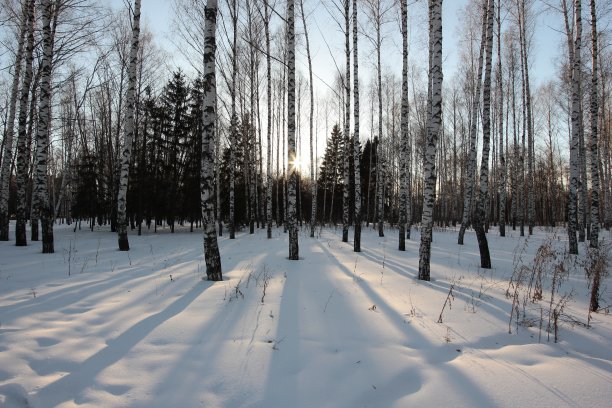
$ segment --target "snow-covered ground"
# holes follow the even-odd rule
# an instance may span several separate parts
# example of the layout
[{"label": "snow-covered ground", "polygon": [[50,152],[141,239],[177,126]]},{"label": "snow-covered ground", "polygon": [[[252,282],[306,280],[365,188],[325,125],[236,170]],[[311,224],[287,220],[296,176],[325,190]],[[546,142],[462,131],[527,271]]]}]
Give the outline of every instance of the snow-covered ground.
[{"label": "snow-covered ground", "polygon": [[[493,230],[489,235],[494,269],[481,271],[475,236],[468,230],[465,246],[456,245],[456,230],[435,230],[432,254],[432,282],[417,281],[419,231],[414,231],[405,253],[397,250],[397,230],[388,229],[384,238],[365,227],[361,254],[340,241],[341,230],[323,229],[314,240],[300,232],[300,261],[287,261],[287,235],[274,228],[274,238],[268,241],[262,229],[254,235],[239,233],[234,241],[222,236],[220,244],[225,281],[206,282],[201,231],[190,233],[187,229],[130,235],[131,252],[118,252],[115,235],[106,229],[73,231],[69,226],[55,228],[55,255],[40,254],[40,242],[18,249],[13,242],[0,242],[0,406],[5,407],[386,407],[463,407],[521,406],[546,407],[608,407],[612,398],[612,316],[602,313],[593,315],[590,328],[567,321],[573,319],[586,324],[588,291],[583,268],[571,267],[552,304],[574,288],[573,298],[562,313],[558,344],[546,333],[550,303],[550,278],[545,278],[543,300],[523,303],[526,285],[519,292],[521,322],[509,324],[512,299],[506,296],[512,272],[522,263],[528,266],[540,244],[550,239],[553,246],[563,248],[565,235],[539,230],[525,243],[516,230],[503,239]],[[605,280],[603,297],[610,303],[612,292]],[[446,299],[452,301],[443,310],[442,323],[437,322]],[[610,241],[609,231],[601,234]]]}]

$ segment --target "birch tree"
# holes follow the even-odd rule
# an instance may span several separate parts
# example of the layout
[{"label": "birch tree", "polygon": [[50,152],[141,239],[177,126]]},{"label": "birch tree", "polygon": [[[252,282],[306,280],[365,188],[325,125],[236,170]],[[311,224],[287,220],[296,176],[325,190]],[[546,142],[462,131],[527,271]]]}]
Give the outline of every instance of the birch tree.
[{"label": "birch tree", "polygon": [[579,162],[579,138],[581,114],[580,110],[581,88],[581,33],[582,29],[581,18],[581,0],[574,0],[574,24],[575,22],[572,62],[571,91],[571,129],[570,152],[570,173],[569,194],[568,217],[568,228],[569,250],[570,254],[578,254],[578,244],[576,235],[577,223],[577,195],[580,181]]},{"label": "birch tree", "polygon": [[361,252],[361,232],[362,204],[361,181],[360,150],[360,128],[359,81],[358,46],[358,23],[357,0],[353,0],[353,91],[354,133],[353,137],[354,171],[355,186],[354,195],[355,204],[354,223],[354,252]]},{"label": "birch tree", "polygon": [[216,36],[217,0],[208,0],[205,10],[204,65],[203,73],[204,77],[204,88],[202,118],[202,152],[200,185],[202,214],[204,235],[204,253],[208,280],[215,281],[222,281],[222,270],[215,225],[214,208],[215,197],[214,192],[214,151],[216,128],[216,69],[215,65],[216,47]]},{"label": "birch tree", "polygon": [[296,129],[295,112],[296,93],[295,84],[295,0],[287,0],[287,7],[287,83],[287,156],[289,165],[289,171],[287,208],[289,239],[289,260],[299,260],[299,254],[298,234],[296,218],[296,195],[298,171],[296,163],[296,148],[295,133]]},{"label": "birch tree", "polygon": [[[16,216],[16,229],[15,234],[16,242],[16,246],[27,246],[26,223],[26,189],[28,174],[29,160],[27,123],[28,103],[33,74],[34,29],[35,19],[34,0],[27,0],[27,42],[25,56],[25,69],[23,82],[20,95],[19,108],[17,149],[16,170],[17,201]],[[35,92],[32,92],[32,99],[34,99]]]},{"label": "birch tree", "polygon": [[310,99],[309,112],[309,133],[310,155],[310,166],[311,194],[312,198],[311,207],[310,233],[310,237],[314,237],[316,219],[317,197],[317,191],[314,168],[315,164],[314,155],[314,89],[312,63],[309,39],[305,13],[304,14],[303,0],[300,0],[300,8],[305,37],[307,58],[308,62],[309,82],[309,95]]},{"label": "birch tree", "polygon": [[472,101],[469,136],[470,134],[469,149],[469,155],[467,163],[467,174],[465,183],[464,200],[462,220],[458,236],[458,244],[463,246],[465,230],[469,226],[472,213],[472,204],[474,197],[475,176],[477,155],[476,156],[478,114],[480,109],[480,96],[481,92],[483,63],[487,34],[487,0],[483,0],[483,5],[482,30],[477,70],[477,74],[475,80],[475,90]]},{"label": "birch tree", "polygon": [[35,181],[33,205],[40,217],[42,230],[42,253],[54,253],[53,218],[53,207],[49,196],[47,176],[49,153],[49,133],[51,117],[50,113],[52,64],[53,56],[53,33],[51,27],[51,20],[53,16],[53,9],[51,0],[43,0],[41,3],[42,7],[43,35],[43,54],[40,68],[41,74],[38,123],[36,136]]},{"label": "birch tree", "polygon": [[488,192],[489,178],[488,172],[489,168],[490,139],[491,131],[491,84],[493,33],[493,26],[494,0],[488,0],[487,10],[485,12],[487,17],[485,70],[484,78],[482,122],[483,122],[483,142],[480,171],[479,192],[477,207],[473,223],[479,247],[481,262],[481,267],[487,269],[491,268],[490,254],[484,226],[486,219],[486,205]]},{"label": "birch tree", "polygon": [[505,237],[506,217],[507,178],[506,157],[504,147],[504,103],[503,80],[501,45],[501,2],[499,2],[497,9],[497,75],[498,99],[499,109],[498,116],[499,148],[500,170],[499,197],[499,232],[501,237]]},{"label": "birch tree", "polygon": [[407,0],[401,0],[401,16],[402,48],[403,59],[402,70],[402,91],[401,114],[401,139],[400,162],[400,173],[399,228],[399,244],[398,246],[400,251],[405,251],[406,228],[407,218],[407,173],[408,137],[408,37],[407,14]]},{"label": "birch tree", "polygon": [[590,97],[590,115],[591,125],[590,152],[591,156],[590,165],[591,180],[592,184],[591,199],[591,219],[590,246],[593,248],[598,248],[599,229],[599,201],[600,181],[598,167],[599,160],[598,141],[599,102],[598,95],[598,43],[597,20],[595,0],[590,0],[591,22],[592,60],[591,94]]},{"label": "birch tree", "polygon": [[343,137],[344,141],[343,168],[343,205],[342,218],[343,222],[342,237],[342,242],[348,242],[349,216],[349,191],[350,185],[349,180],[349,176],[350,132],[350,97],[351,87],[350,80],[351,76],[350,67],[350,15],[349,11],[350,5],[350,0],[344,0],[345,34],[345,46],[346,68],[344,81],[345,101],[345,107],[344,132]]},{"label": "birch tree", "polygon": [[437,141],[441,127],[442,115],[442,83],[443,79],[442,66],[442,0],[429,0],[429,59],[430,63],[428,85],[430,89],[428,101],[428,113],[426,143],[423,168],[424,174],[423,207],[421,226],[421,239],[419,253],[419,272],[418,279],[430,281],[430,265],[433,219],[433,211],[435,200],[436,173],[435,168]]},{"label": "birch tree", "polygon": [[263,12],[264,18],[264,26],[266,46],[266,74],[267,80],[266,84],[267,106],[267,160],[266,213],[266,220],[267,238],[272,239],[272,151],[272,141],[271,137],[272,127],[272,86],[271,63],[270,30],[270,14],[271,10],[269,4],[269,0],[264,0],[264,8]]},{"label": "birch tree", "polygon": [[127,216],[126,211],[128,182],[135,126],[134,114],[135,112],[135,99],[137,76],[138,52],[139,46],[140,24],[140,12],[141,0],[135,0],[133,14],[132,38],[130,52],[128,74],[128,85],[127,94],[126,119],[124,131],[124,145],[121,158],[121,165],[117,203],[117,221],[118,243],[120,251],[129,251],[129,244],[127,232]]},{"label": "birch tree", "polygon": [[4,148],[0,173],[0,241],[9,241],[9,215],[8,211],[9,191],[13,153],[14,126],[21,71],[23,64],[23,53],[24,45],[27,29],[26,25],[27,21],[27,1],[22,3],[21,7],[22,11],[18,34],[18,44],[14,67],[13,77],[9,101],[7,122],[5,128],[6,129],[3,140]]}]

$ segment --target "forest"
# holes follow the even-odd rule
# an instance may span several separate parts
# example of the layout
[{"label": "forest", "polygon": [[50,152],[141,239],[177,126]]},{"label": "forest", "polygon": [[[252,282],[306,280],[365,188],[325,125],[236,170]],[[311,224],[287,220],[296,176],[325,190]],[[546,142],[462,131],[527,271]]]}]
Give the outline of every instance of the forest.
[{"label": "forest", "polygon": [[[353,406],[359,400],[366,406],[440,406],[458,400],[460,406],[510,406],[520,385],[521,352],[507,349],[563,339],[560,328],[568,328],[566,347],[578,362],[547,363],[560,349],[528,350],[524,356],[572,378],[572,363],[599,377],[588,390],[580,382],[568,386],[568,396],[543,397],[543,406],[604,406],[611,396],[609,271],[612,258],[612,103],[609,87],[612,76],[612,2],[606,0],[191,0],[0,0],[0,128],[0,353],[0,407],[44,406],[111,406],[172,406],[163,391],[192,406]],[[146,350],[158,344],[152,334],[175,319],[186,332],[195,306],[206,294],[205,325],[199,335],[213,337],[207,348],[168,357],[185,377],[163,373],[154,379],[111,384],[109,369],[129,376],[131,359],[145,358],[139,368],[157,361]],[[380,354],[361,331],[363,305],[367,316],[383,314],[387,320],[372,324],[390,350],[411,338],[428,357],[416,364],[422,371],[404,371],[413,360],[383,364],[392,352]],[[317,369],[328,379],[367,358],[363,368],[382,377],[378,386],[388,391],[383,398],[350,390],[367,385],[367,391],[378,390],[371,380],[355,375],[341,385],[354,399],[336,396],[327,402],[307,392],[309,385],[325,395],[333,391],[315,378]],[[206,370],[202,390],[178,394],[182,377],[194,382],[197,370],[185,365],[200,352],[212,352],[216,343],[233,363]],[[482,371],[475,382],[464,383],[465,372],[489,359],[514,370],[507,389],[497,396]],[[65,337],[99,329],[95,348],[73,344],[82,356],[68,363],[49,353],[46,366],[35,357],[36,347],[66,353]],[[355,336],[359,344],[335,364],[319,360],[309,370],[307,355],[320,351],[332,361],[335,352],[306,342],[299,332],[323,341],[328,330],[336,352]],[[226,380],[242,372],[252,375],[262,365],[269,369],[268,383],[243,379],[244,399],[225,382],[215,383],[216,368]],[[427,388],[426,374],[439,358],[450,374],[430,373],[434,380],[467,390],[439,396]],[[531,405],[539,392],[549,393],[560,380],[524,367],[531,382],[550,380],[550,388],[531,385],[521,401]],[[321,323],[302,314],[316,302],[324,315],[339,296],[343,306]],[[130,300],[116,288],[124,287],[157,300]],[[128,308],[110,310],[100,296],[109,296]],[[244,331],[214,321],[216,315],[227,316]],[[96,321],[111,321],[113,314],[124,317],[110,327],[96,328]],[[26,338],[37,340],[27,353],[16,345]],[[39,335],[46,312],[56,324]],[[174,334],[161,340],[180,347],[183,337]],[[153,393],[149,387],[164,378],[171,382]],[[467,310],[485,320],[482,326],[475,325]],[[290,353],[277,362],[261,353],[277,354]],[[70,315],[70,323],[62,328],[59,312]],[[469,348],[474,359],[459,366]],[[492,379],[507,375],[496,365]],[[451,306],[465,301],[463,315]],[[308,277],[323,281],[321,291]],[[132,320],[147,309],[145,320]]]}]

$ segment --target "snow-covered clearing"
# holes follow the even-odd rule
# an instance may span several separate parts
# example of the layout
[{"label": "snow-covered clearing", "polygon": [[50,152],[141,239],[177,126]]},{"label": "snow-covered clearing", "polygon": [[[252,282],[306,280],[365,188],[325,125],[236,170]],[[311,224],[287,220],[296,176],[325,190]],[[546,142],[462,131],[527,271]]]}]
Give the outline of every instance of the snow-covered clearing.
[{"label": "snow-covered clearing", "polygon": [[[525,304],[534,326],[512,324],[512,334],[507,334],[512,300],[506,297],[513,260],[524,246],[516,231],[501,239],[494,230],[488,235],[494,269],[481,271],[474,233],[466,233],[466,246],[457,246],[455,230],[435,231],[432,252],[432,282],[417,281],[419,233],[414,231],[405,253],[397,251],[397,230],[387,229],[385,239],[365,227],[360,255],[339,240],[341,231],[323,230],[315,240],[300,232],[300,261],[287,261],[287,235],[277,228],[269,241],[261,229],[254,235],[240,233],[234,241],[222,236],[220,244],[225,281],[213,283],[201,280],[205,275],[201,232],[147,232],[142,236],[130,235],[131,252],[117,252],[117,236],[106,229],[74,231],[61,225],[56,228],[55,255],[40,254],[40,243],[17,249],[12,242],[0,242],[0,406],[13,407],[363,407],[489,407],[493,406],[576,407],[606,407],[612,399],[612,316],[602,313],[593,316],[590,328],[565,322],[559,330],[559,344],[547,339],[550,279],[545,279],[543,301]],[[573,268],[558,295],[576,290],[564,314],[586,323],[588,292],[583,269]],[[551,233],[538,229],[522,256],[526,265]],[[436,323],[453,282],[452,307],[446,306],[441,323]],[[561,232],[552,241],[563,247],[566,236]],[[611,289],[605,288],[603,298],[612,299]],[[544,328],[539,329],[541,310]]]}]

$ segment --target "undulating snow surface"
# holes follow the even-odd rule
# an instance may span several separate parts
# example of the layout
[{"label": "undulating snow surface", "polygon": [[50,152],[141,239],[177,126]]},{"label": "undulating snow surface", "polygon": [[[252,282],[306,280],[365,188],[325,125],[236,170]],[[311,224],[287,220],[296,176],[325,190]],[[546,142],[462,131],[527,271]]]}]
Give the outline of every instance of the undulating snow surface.
[{"label": "undulating snow surface", "polygon": [[[510,278],[520,261],[528,267],[539,245],[552,238],[552,245],[562,249],[566,235],[538,229],[525,245],[517,230],[502,239],[493,229],[488,236],[492,252],[493,270],[480,270],[476,238],[468,231],[465,246],[456,245],[456,230],[435,230],[432,252],[432,283],[417,281],[419,231],[414,231],[405,253],[397,250],[397,230],[387,229],[385,238],[365,226],[360,254],[353,253],[351,245],[340,242],[341,230],[323,229],[314,240],[300,232],[300,261],[287,261],[287,235],[274,228],[274,238],[268,241],[262,229],[254,235],[239,233],[236,239],[219,238],[225,281],[216,283],[206,282],[201,233],[180,229],[172,235],[166,230],[130,236],[130,252],[118,252],[116,235],[103,228],[92,232],[59,225],[55,230],[55,255],[40,254],[40,242],[18,249],[13,242],[0,242],[0,407],[382,407],[488,407],[497,406],[550,407],[607,407],[612,399],[612,317],[603,313],[593,315],[590,328],[567,321],[573,319],[586,324],[588,290],[582,267],[571,267],[553,302],[574,289],[572,301],[564,308],[558,344],[546,333],[550,303],[550,278],[544,278],[543,301],[522,303],[527,289],[520,293],[520,325],[514,318],[508,334],[512,298],[506,298]],[[453,294],[439,324],[438,319],[453,282]],[[609,304],[612,297],[606,281],[603,295]]]}]

